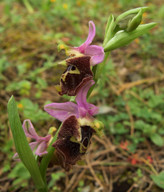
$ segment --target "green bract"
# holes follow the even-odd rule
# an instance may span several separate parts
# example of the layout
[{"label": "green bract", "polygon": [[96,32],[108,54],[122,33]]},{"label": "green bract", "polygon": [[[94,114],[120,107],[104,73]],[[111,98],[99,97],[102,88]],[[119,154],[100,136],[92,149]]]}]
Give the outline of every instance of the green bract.
[{"label": "green bract", "polygon": [[144,24],[139,26],[138,28],[133,31],[129,32],[122,30],[116,33],[114,37],[106,43],[104,47],[104,51],[107,52],[115,49],[126,45],[129,44],[129,43],[143,34],[147,32],[151,29],[157,24],[155,23],[151,23],[147,24]]},{"label": "green bract", "polygon": [[134,30],[138,27],[142,20],[142,15],[143,13],[141,8],[137,15],[132,18],[132,20],[130,20],[127,27],[127,31],[133,31]]},{"label": "green bract", "polygon": [[141,7],[139,8],[133,9],[126,12],[125,12],[117,17],[116,20],[115,20],[113,15],[110,15],[107,22],[105,33],[104,41],[103,43],[104,51],[107,52],[123,46],[126,45],[136,38],[147,32],[156,25],[155,24],[155,23],[146,24],[144,25],[140,25],[142,18],[143,13],[149,8],[145,7]]}]

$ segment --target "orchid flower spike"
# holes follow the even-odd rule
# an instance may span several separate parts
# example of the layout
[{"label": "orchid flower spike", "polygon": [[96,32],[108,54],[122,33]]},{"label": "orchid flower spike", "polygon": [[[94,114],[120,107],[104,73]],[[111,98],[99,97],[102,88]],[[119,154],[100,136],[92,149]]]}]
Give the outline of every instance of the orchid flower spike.
[{"label": "orchid flower spike", "polygon": [[96,30],[95,29],[95,25],[92,20],[89,23],[89,33],[87,39],[83,44],[78,47],[70,47],[66,49],[66,54],[70,57],[61,63],[66,65],[66,69],[63,73],[61,77],[60,84],[56,86],[56,89],[60,95],[66,94],[70,96],[75,96],[81,87],[85,85],[89,80],[93,79],[93,74],[91,70],[91,66],[93,66],[97,64],[102,62],[104,58],[104,51],[103,47],[95,45],[90,45],[94,39]]},{"label": "orchid flower spike", "polygon": [[98,113],[98,107],[95,106],[95,105],[88,103],[87,102],[87,95],[88,91],[90,88],[95,82],[92,80],[90,80],[81,88],[77,94],[76,99],[77,104],[73,103],[74,102],[57,103],[53,103],[45,105],[44,110],[50,114],[52,116],[61,121],[63,121],[68,118],[68,117],[73,115],[77,118],[91,117],[96,114]]},{"label": "orchid flower spike", "polygon": [[[35,151],[35,154],[38,156],[42,156],[48,153],[47,152],[46,150],[48,146],[47,147],[49,140],[50,142],[51,136],[52,135],[48,135],[44,137],[39,136],[36,132],[30,120],[28,119],[26,120],[24,120],[23,124],[22,128],[23,127],[24,132],[26,136],[26,137],[30,138],[34,140],[36,140],[30,143],[29,144],[29,145],[32,151]],[[16,159],[18,158],[18,153],[16,153],[13,158]]]}]

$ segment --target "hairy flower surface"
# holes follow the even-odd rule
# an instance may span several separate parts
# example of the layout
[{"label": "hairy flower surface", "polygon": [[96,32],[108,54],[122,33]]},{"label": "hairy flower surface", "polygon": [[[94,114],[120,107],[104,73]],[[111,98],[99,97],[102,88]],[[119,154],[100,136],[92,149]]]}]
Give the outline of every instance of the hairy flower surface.
[{"label": "hairy flower surface", "polygon": [[79,160],[81,159],[82,155],[84,155],[88,147],[92,134],[96,131],[89,126],[81,126],[76,116],[70,116],[64,121],[60,130],[56,141],[53,145],[53,146],[56,149],[55,154],[57,157],[59,164],[67,171]]},{"label": "hairy flower surface", "polygon": [[[30,143],[29,144],[29,145],[32,151],[35,151],[35,154],[38,156],[42,156],[47,153],[46,148],[47,150],[47,145],[51,137],[51,135],[48,135],[44,137],[39,136],[36,132],[30,120],[28,119],[26,120],[24,120],[23,124],[22,128],[23,127],[25,135],[30,138],[34,140],[36,140]],[[14,156],[15,160],[18,156],[18,155],[17,152]]]},{"label": "hairy flower surface", "polygon": [[66,60],[67,69],[64,71],[61,77],[60,83],[61,84],[56,86],[56,89],[60,95],[66,94],[70,96],[72,96],[76,95],[80,88],[93,78],[93,74],[90,68],[90,56],[82,56],[80,57],[70,57],[70,58]]},{"label": "hairy flower surface", "polygon": [[81,88],[77,94],[76,99],[77,104],[73,103],[74,102],[57,103],[53,103],[46,105],[45,105],[44,109],[52,116],[61,121],[63,121],[68,118],[68,117],[73,115],[77,117],[75,118],[91,117],[96,114],[98,113],[98,107],[95,106],[95,105],[88,103],[87,102],[87,95],[88,91],[90,88],[94,83],[94,81],[92,80],[90,80]]},{"label": "hairy flower surface", "polygon": [[78,47],[70,47],[66,50],[66,54],[70,57],[63,62],[62,63],[66,65],[66,69],[63,73],[61,77],[60,85],[56,85],[56,89],[60,95],[67,94],[70,96],[75,96],[81,87],[85,85],[89,80],[93,79],[93,74],[91,70],[91,66],[93,66],[97,64],[102,62],[104,58],[104,51],[103,47],[95,45],[90,45],[92,42],[95,36],[96,31],[94,22],[90,20],[89,25],[89,33],[87,39],[83,44]]}]

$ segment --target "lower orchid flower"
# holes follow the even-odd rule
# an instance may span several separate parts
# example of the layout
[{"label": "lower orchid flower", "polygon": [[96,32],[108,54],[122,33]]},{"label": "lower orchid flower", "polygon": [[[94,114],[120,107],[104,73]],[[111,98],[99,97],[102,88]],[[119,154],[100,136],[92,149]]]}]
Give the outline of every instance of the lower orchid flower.
[{"label": "lower orchid flower", "polygon": [[63,73],[61,77],[60,85],[56,85],[56,89],[60,95],[67,94],[70,96],[75,96],[81,87],[85,85],[87,81],[93,79],[93,74],[91,70],[91,66],[93,66],[97,64],[102,62],[104,58],[104,51],[103,47],[95,45],[90,45],[94,39],[96,30],[95,29],[95,25],[92,20],[89,23],[89,33],[87,39],[83,44],[78,47],[75,47],[67,48],[66,52],[67,54],[70,58],[66,59],[62,64],[66,64],[67,68]]},{"label": "lower orchid flower", "polygon": [[[34,140],[33,142],[29,143],[29,145],[32,151],[34,151],[35,155],[39,156],[43,156],[43,155],[47,154],[47,153],[46,149],[47,151],[48,144],[51,138],[51,135],[48,135],[44,137],[39,136],[36,132],[30,120],[29,119],[25,120],[24,120],[23,124],[22,128],[23,127],[24,132],[26,136],[26,137],[30,138]],[[16,153],[13,158],[16,159],[18,158],[18,153]]]},{"label": "lower orchid flower", "polygon": [[102,131],[103,125],[98,121],[93,118],[93,115],[97,114],[98,110],[98,107],[97,107],[92,104],[87,103],[86,99],[89,88],[94,84],[94,80],[91,80],[81,88],[76,97],[76,100],[77,104],[73,103],[74,102],[57,103],[53,103],[46,105],[44,109],[52,116],[63,122],[61,127],[56,141],[53,145],[55,148],[55,155],[57,158],[59,163],[65,170],[69,170],[77,161],[81,159],[82,155],[84,155],[89,146],[90,140],[93,134],[102,135]]}]

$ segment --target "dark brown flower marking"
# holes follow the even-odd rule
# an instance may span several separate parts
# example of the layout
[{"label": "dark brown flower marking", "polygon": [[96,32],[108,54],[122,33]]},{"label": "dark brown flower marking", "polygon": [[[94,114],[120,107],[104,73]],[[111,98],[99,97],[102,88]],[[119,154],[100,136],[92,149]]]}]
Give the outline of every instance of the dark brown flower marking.
[{"label": "dark brown flower marking", "polygon": [[90,61],[91,57],[89,56],[80,56],[78,57],[72,57],[66,60],[67,69],[64,72],[61,77],[60,85],[56,87],[60,95],[67,94],[70,96],[75,96],[78,91],[81,87],[85,85],[85,83],[92,79],[93,78],[93,74],[90,68]]},{"label": "dark brown flower marking", "polygon": [[82,155],[84,155],[89,145],[91,137],[94,132],[94,130],[89,126],[80,126],[80,125],[76,117],[75,116],[71,116],[65,120],[59,132],[57,140],[53,145],[53,148],[54,146],[56,150],[55,152],[58,159],[59,164],[67,171],[69,171],[72,166],[73,165],[79,160],[81,159]]}]

